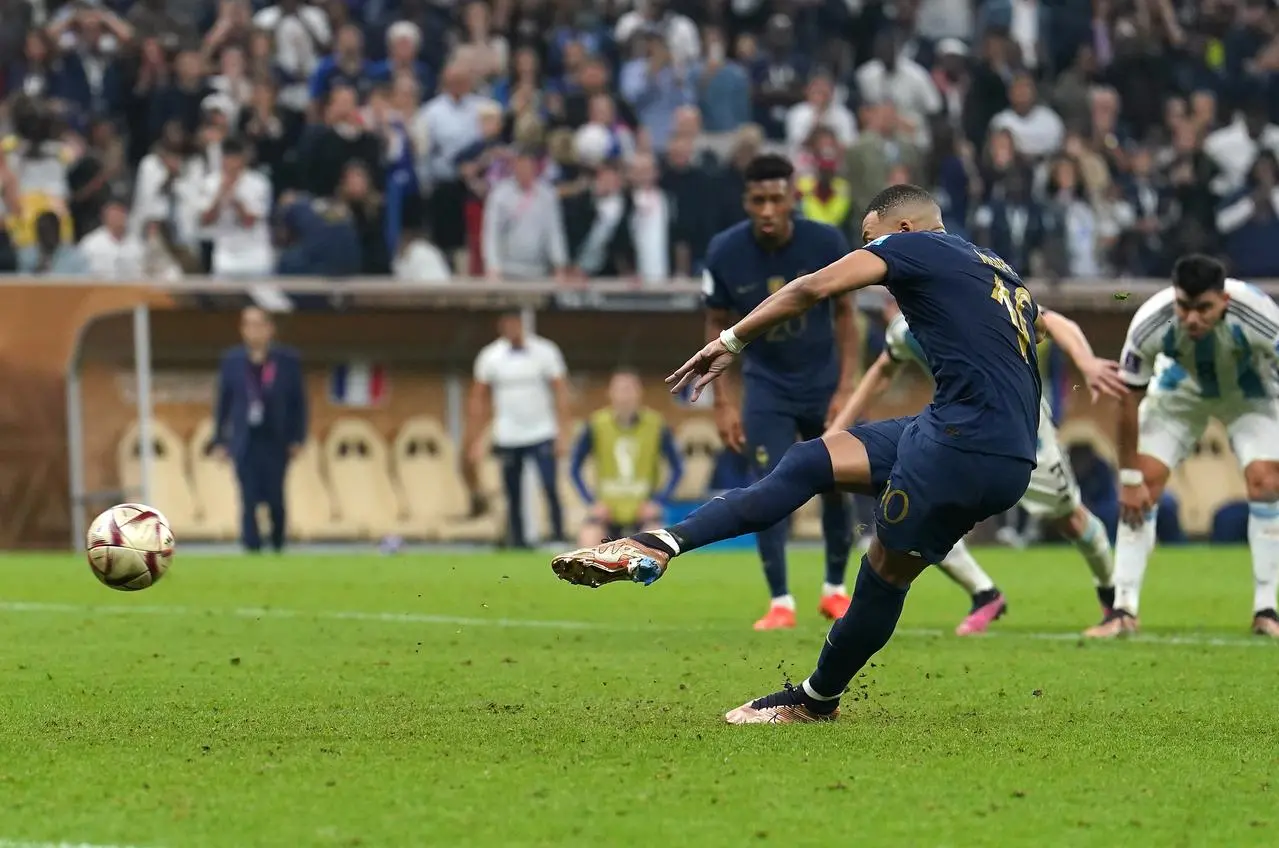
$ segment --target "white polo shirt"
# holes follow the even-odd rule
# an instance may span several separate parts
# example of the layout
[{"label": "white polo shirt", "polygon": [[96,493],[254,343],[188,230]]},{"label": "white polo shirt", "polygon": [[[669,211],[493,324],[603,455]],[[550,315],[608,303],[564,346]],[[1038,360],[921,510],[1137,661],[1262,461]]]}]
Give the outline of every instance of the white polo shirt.
[{"label": "white polo shirt", "polygon": [[143,258],[144,251],[142,241],[130,234],[119,240],[103,225],[83,236],[78,246],[88,263],[91,273],[102,279],[139,281],[144,277]]},{"label": "white polo shirt", "polygon": [[[248,229],[240,224],[230,201],[223,205],[218,216],[208,230],[213,242],[212,270],[215,275],[265,276],[273,273],[275,258],[270,235],[271,183],[257,171],[247,170],[239,177],[232,194],[256,220]],[[209,208],[216,198],[222,182],[222,174],[215,171],[204,178],[199,206],[201,213]]]},{"label": "white polo shirt", "polygon": [[522,348],[514,348],[506,339],[500,338],[484,347],[474,362],[474,379],[489,386],[491,390],[493,414],[492,442],[495,447],[523,447],[555,439],[558,432],[551,381],[566,376],[566,366],[560,349],[552,342],[537,335],[528,335]]}]

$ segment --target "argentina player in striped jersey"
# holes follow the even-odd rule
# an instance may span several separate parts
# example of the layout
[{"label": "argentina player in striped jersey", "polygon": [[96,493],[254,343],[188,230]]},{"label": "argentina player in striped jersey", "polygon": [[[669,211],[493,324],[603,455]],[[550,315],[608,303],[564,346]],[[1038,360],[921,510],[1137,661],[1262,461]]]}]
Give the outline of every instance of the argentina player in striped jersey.
[{"label": "argentina player in striped jersey", "polygon": [[1133,317],[1122,352],[1120,375],[1133,391],[1121,403],[1119,438],[1120,525],[1115,547],[1115,604],[1111,615],[1084,635],[1109,638],[1137,632],[1139,594],[1148,558],[1155,541],[1155,507],[1172,471],[1190,455],[1212,417],[1224,424],[1245,477],[1249,506],[1248,538],[1254,573],[1254,633],[1279,639],[1276,593],[1279,588],[1279,418],[1275,400],[1279,395],[1279,307],[1262,291],[1241,281],[1227,278],[1222,263],[1204,255],[1188,255],[1175,263],[1172,286],[1152,296]]}]

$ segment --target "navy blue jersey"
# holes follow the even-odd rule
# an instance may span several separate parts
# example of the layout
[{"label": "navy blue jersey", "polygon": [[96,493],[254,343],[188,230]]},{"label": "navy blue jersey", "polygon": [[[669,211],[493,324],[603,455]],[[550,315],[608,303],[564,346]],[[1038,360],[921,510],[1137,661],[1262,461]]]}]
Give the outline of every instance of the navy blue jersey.
[{"label": "navy blue jersey", "polygon": [[952,234],[931,232],[896,233],[876,239],[864,248],[883,259],[889,269],[884,283],[896,299],[925,356],[936,383],[933,403],[918,417],[920,431],[936,441],[964,450],[1035,461],[1041,387],[1033,325],[1039,310],[1016,271],[995,254]]},{"label": "navy blue jersey", "polygon": [[[741,222],[713,237],[708,248],[703,282],[706,307],[730,310],[744,316],[781,287],[799,276],[816,271],[848,254],[848,244],[842,233],[832,226],[805,219],[795,219],[792,238],[778,250],[768,250],[754,236],[750,221]],[[834,335],[834,304],[828,299],[801,316],[773,329],[747,347],[743,355],[743,377],[747,384],[763,386],[781,398],[798,403],[828,403],[840,377],[840,362]]]}]

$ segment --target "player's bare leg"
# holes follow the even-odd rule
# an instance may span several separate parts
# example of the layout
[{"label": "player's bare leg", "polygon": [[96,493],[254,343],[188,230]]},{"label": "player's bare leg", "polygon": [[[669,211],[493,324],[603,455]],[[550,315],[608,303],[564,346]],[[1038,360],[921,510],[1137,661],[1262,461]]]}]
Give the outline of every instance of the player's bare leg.
[{"label": "player's bare leg", "polygon": [[849,613],[834,624],[826,638],[814,673],[799,686],[790,686],[742,705],[726,714],[725,720],[732,724],[765,724],[804,723],[833,720],[839,715],[838,703],[848,684],[865,663],[888,642],[899,618],[909,586],[928,565],[924,559],[906,552],[889,551],[876,538],[872,543],[858,576]]},{"label": "player's bare leg", "polygon": [[1251,630],[1255,634],[1279,639],[1279,617],[1276,613],[1276,596],[1279,591],[1279,463],[1265,460],[1249,462],[1244,471],[1249,503],[1248,540],[1253,565],[1254,583],[1254,613]]},{"label": "player's bare leg", "polygon": [[1104,523],[1080,503],[1070,514],[1050,520],[1051,527],[1072,543],[1085,560],[1092,574],[1103,620],[1110,615],[1115,606],[1114,559]]},{"label": "player's bare leg", "polygon": [[[1115,591],[1114,606],[1101,623],[1084,631],[1084,636],[1091,638],[1114,638],[1134,634],[1139,630],[1138,612],[1140,591],[1149,556],[1154,547],[1156,508],[1152,508],[1137,528],[1121,520],[1117,532],[1114,575]],[[1142,473],[1152,503],[1157,504],[1169,477],[1170,469],[1156,458],[1144,454],[1137,457],[1137,467]]]},{"label": "player's bare leg", "polygon": [[561,554],[552,560],[552,569],[562,580],[595,588],[610,582],[627,581],[651,584],[663,574],[671,557],[719,541],[770,527],[791,514],[815,495],[835,490],[836,486],[868,492],[871,486],[869,458],[863,445],[848,433],[838,433],[830,446],[823,438],[800,442],[789,449],[774,469],[749,487],[733,490],[713,498],[675,526]]},{"label": "player's bare leg", "polygon": [[961,636],[978,634],[986,631],[991,623],[1004,615],[1008,603],[989,575],[982,569],[966,546],[965,542],[960,541],[937,566],[943,573],[966,590],[972,599],[972,605],[969,613],[957,627],[954,633]]}]

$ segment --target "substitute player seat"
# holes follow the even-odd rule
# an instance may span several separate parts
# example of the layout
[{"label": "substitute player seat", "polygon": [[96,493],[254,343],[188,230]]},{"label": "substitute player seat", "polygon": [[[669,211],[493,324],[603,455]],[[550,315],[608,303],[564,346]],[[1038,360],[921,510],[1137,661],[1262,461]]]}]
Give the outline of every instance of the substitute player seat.
[{"label": "substitute player seat", "polygon": [[1245,482],[1230,444],[1227,432],[1219,422],[1212,419],[1192,454],[1170,476],[1168,488],[1179,499],[1182,528],[1190,536],[1206,536],[1211,533],[1213,517],[1222,506],[1233,501],[1247,501],[1247,494]]},{"label": "substitute player seat", "polygon": [[214,435],[214,420],[206,417],[198,424],[187,446],[191,462],[191,475],[196,503],[197,531],[201,537],[225,540],[237,538],[239,534],[239,489],[233,465],[230,461],[217,458],[210,450]]},{"label": "substitute player seat", "polygon": [[393,483],[407,515],[407,528],[404,534],[410,538],[439,539],[444,525],[457,520],[466,511],[467,495],[459,471],[459,458],[454,443],[438,420],[425,416],[417,416],[404,421],[392,446],[393,466]]},{"label": "substitute player seat", "polygon": [[491,450],[491,432],[487,428],[481,437],[484,457],[479,465],[478,478],[479,488],[488,505],[488,511],[483,515],[473,519],[464,518],[468,507],[468,496],[460,470],[463,457],[459,448],[451,464],[459,484],[457,500],[451,507],[450,513],[439,529],[439,538],[444,541],[496,543],[503,535],[506,521],[505,502],[502,492],[500,467]]},{"label": "substitute player seat", "polygon": [[285,480],[285,497],[289,538],[304,540],[329,540],[354,537],[356,531],[343,523],[337,511],[330,486],[324,474],[321,445],[314,439],[308,439],[290,463]]},{"label": "substitute player seat", "polygon": [[705,416],[686,419],[675,430],[675,440],[684,461],[684,475],[674,495],[677,500],[698,501],[705,499],[714,472],[716,459],[723,446],[713,419]]},{"label": "substitute player seat", "polygon": [[[177,538],[208,538],[199,534],[200,521],[197,516],[197,505],[189,473],[186,445],[173,428],[158,419],[151,419],[153,458],[151,466],[151,479],[150,504],[165,515]],[[140,452],[139,422],[135,421],[128,428],[117,447],[117,469],[120,482],[130,500],[140,500],[142,496],[142,478]]]},{"label": "substitute player seat", "polygon": [[341,523],[359,538],[379,539],[389,535],[399,535],[411,527],[407,516],[403,513],[392,484],[389,454],[385,441],[370,422],[360,418],[346,417],[334,422],[325,439],[324,455],[326,467]]}]

